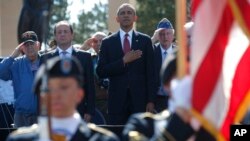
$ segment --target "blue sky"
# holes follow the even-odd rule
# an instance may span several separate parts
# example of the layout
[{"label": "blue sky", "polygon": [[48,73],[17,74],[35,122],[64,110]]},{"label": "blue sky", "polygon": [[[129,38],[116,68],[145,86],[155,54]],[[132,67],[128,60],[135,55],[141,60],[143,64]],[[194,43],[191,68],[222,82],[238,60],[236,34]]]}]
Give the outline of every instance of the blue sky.
[{"label": "blue sky", "polygon": [[109,1],[107,0],[84,0],[84,3],[82,3],[82,0],[68,0],[69,4],[70,3],[73,1],[72,5],[68,8],[68,12],[69,10],[70,12],[71,19],[70,20],[73,24],[73,22],[76,23],[78,21],[77,16],[81,10],[90,11],[93,7],[95,3],[100,3],[98,2],[106,3]]}]

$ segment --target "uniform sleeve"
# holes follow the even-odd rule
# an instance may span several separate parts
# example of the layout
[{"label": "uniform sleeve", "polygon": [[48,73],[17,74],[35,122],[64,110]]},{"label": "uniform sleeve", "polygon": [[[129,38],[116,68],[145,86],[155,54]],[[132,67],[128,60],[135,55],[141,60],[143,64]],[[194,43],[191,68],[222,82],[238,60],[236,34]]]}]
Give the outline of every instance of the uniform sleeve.
[{"label": "uniform sleeve", "polygon": [[154,123],[152,118],[148,117],[146,117],[142,114],[135,114],[131,116],[128,121],[124,128],[122,135],[123,140],[125,141],[131,139],[129,138],[129,134],[131,131],[135,131],[139,133],[142,138],[149,138],[153,136],[154,132]]}]

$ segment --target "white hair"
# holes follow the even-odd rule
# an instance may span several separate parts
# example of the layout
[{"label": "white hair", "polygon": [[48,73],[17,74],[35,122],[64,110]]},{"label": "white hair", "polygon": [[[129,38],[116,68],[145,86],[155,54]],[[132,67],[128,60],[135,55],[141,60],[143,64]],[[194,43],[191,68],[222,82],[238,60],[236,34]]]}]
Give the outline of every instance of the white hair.
[{"label": "white hair", "polygon": [[93,34],[92,37],[94,37],[98,35],[102,35],[100,36],[106,37],[108,35],[103,32],[97,32]]}]

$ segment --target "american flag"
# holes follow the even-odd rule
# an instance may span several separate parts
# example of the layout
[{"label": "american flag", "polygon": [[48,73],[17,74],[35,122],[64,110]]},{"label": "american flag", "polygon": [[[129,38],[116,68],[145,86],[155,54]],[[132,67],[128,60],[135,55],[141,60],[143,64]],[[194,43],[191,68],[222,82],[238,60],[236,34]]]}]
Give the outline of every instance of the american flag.
[{"label": "american flag", "polygon": [[204,127],[218,140],[229,140],[229,132],[230,124],[234,124],[239,123],[249,107],[250,99],[250,50],[249,46],[250,28],[250,0],[192,0],[192,14],[194,22],[194,26],[192,38],[191,57],[191,75],[193,79],[192,94],[192,112],[201,122]]}]

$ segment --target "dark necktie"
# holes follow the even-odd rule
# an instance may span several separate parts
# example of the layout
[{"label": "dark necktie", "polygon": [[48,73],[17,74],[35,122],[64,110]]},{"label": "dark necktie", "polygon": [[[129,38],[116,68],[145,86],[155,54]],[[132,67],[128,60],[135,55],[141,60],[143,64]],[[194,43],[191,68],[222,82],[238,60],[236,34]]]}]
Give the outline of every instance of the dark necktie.
[{"label": "dark necktie", "polygon": [[130,44],[128,38],[129,35],[127,34],[125,34],[125,36],[123,44],[123,48],[124,54],[125,54],[130,51]]},{"label": "dark necktie", "polygon": [[167,55],[167,51],[164,51],[163,56],[163,62],[165,60]]}]

